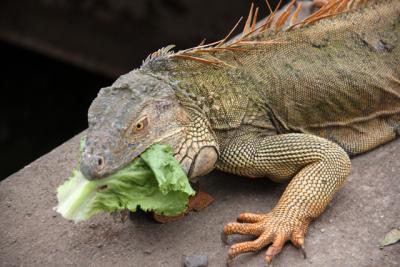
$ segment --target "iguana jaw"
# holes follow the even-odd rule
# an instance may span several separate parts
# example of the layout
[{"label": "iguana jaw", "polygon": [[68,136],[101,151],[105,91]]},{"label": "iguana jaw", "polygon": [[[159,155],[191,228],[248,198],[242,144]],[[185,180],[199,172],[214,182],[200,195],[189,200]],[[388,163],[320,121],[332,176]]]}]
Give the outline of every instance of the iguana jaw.
[{"label": "iguana jaw", "polygon": [[163,81],[155,78],[143,71],[137,70],[121,77],[110,87],[102,89],[90,107],[88,115],[89,125],[86,142],[80,165],[82,173],[89,179],[101,179],[121,169],[154,143],[171,144],[177,159],[186,173],[192,177],[203,174],[213,169],[217,156],[217,148],[201,148],[216,146],[214,138],[210,137],[207,130],[202,129],[203,124],[199,124],[178,100],[172,87]]}]

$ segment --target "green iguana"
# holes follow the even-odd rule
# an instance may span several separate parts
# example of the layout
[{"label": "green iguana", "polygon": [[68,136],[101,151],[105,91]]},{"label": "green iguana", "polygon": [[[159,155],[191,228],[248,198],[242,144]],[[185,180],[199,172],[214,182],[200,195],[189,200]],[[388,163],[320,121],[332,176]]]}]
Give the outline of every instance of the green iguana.
[{"label": "green iguana", "polygon": [[241,37],[230,39],[231,33],[221,41],[173,53],[170,47],[162,49],[148,57],[140,68],[120,77],[112,86],[102,89],[89,110],[87,140],[81,163],[81,171],[92,179],[100,179],[125,166],[153,143],[171,144],[177,159],[190,178],[202,176],[215,168],[230,173],[252,177],[267,177],[278,182],[290,182],[280,200],[270,212],[264,214],[242,213],[236,223],[228,223],[223,230],[224,235],[245,234],[256,236],[256,240],[232,245],[229,250],[229,260],[242,253],[258,250],[270,244],[265,256],[267,263],[280,252],[285,242],[289,240],[296,246],[303,249],[305,233],[310,222],[321,214],[348,176],[350,168],[349,157],[368,151],[400,136],[400,0],[322,0],[313,2],[317,8],[310,16],[298,20],[302,5],[292,1],[282,12],[274,12],[261,23],[256,23],[258,11],[252,8]]}]

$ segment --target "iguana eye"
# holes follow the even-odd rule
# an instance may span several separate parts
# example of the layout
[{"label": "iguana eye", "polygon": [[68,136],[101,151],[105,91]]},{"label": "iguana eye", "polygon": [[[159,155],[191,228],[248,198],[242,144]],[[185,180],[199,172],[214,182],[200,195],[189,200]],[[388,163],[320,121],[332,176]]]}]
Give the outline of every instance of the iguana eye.
[{"label": "iguana eye", "polygon": [[138,132],[146,128],[148,124],[148,122],[147,118],[144,118],[136,122],[133,128],[133,132]]},{"label": "iguana eye", "polygon": [[136,130],[140,130],[143,129],[144,125],[143,122],[140,122],[136,124]]}]

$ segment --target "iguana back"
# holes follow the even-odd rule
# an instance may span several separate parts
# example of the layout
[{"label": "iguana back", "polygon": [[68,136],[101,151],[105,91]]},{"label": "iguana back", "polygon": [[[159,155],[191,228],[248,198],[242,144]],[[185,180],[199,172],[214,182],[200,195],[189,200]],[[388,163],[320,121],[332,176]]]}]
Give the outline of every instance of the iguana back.
[{"label": "iguana back", "polygon": [[400,1],[379,1],[379,4],[373,4],[359,11],[350,12],[332,19],[323,20],[308,28],[295,31],[286,34],[281,33],[275,36],[288,41],[284,49],[277,49],[264,59],[272,64],[263,71],[253,71],[261,78],[275,85],[266,88],[266,98],[278,121],[281,131],[295,131],[315,134],[331,140],[339,144],[350,154],[363,152],[394,138],[400,131]]}]

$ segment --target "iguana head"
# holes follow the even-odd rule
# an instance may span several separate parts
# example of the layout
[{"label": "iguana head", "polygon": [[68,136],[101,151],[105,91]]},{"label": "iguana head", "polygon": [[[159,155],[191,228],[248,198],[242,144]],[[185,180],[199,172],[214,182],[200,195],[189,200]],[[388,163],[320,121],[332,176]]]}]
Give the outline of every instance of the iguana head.
[{"label": "iguana head", "polygon": [[192,119],[186,108],[182,106],[176,97],[173,88],[163,80],[156,78],[141,70],[136,70],[120,77],[111,87],[101,89],[97,97],[93,102],[88,113],[89,128],[87,133],[86,142],[81,161],[81,171],[89,179],[99,179],[115,172],[129,163],[154,143],[162,143],[171,145],[174,151],[175,156],[180,162],[183,168],[190,177],[198,176],[204,174],[213,168],[217,157],[217,150],[213,142],[198,142],[202,139],[210,140],[209,135],[202,138],[193,138],[193,132],[197,131],[192,127],[193,123]]}]

